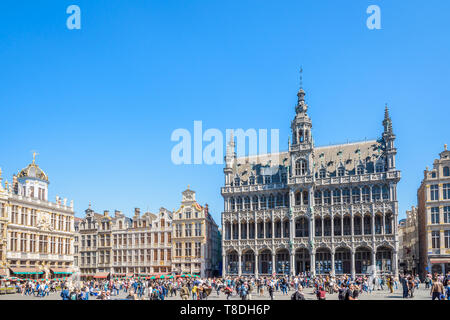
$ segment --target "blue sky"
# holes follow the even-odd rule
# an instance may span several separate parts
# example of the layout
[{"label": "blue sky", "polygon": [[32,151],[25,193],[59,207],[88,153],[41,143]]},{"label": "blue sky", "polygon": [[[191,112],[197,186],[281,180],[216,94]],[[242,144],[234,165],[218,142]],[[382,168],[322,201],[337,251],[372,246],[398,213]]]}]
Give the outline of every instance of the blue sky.
[{"label": "blue sky", "polygon": [[[155,212],[162,206],[171,209],[179,206],[182,191],[190,184],[201,204],[208,203],[218,224],[223,204],[220,189],[224,182],[222,165],[174,165],[171,161],[171,150],[176,143],[170,141],[171,132],[179,127],[193,131],[193,120],[203,120],[203,129],[252,128],[280,128],[281,150],[286,149],[299,83],[299,66],[304,67],[304,84],[316,145],[380,137],[385,102],[389,104],[398,146],[397,166],[402,172],[402,179],[398,187],[400,217],[417,201],[416,192],[426,166],[430,167],[445,143],[450,143],[449,120],[450,49],[448,16],[450,9],[449,1],[231,1],[96,1],[92,0],[50,1],[0,1],[0,108],[1,113],[0,142],[0,165],[7,179],[32,160],[31,149],[40,152],[36,162],[49,174],[51,200],[57,195],[74,199],[77,216],[83,215],[90,201],[96,211],[120,209],[130,216],[134,207]],[[68,30],[66,9],[71,3],[81,7],[82,30]],[[366,9],[371,3],[381,7],[381,30],[368,30]]]}]

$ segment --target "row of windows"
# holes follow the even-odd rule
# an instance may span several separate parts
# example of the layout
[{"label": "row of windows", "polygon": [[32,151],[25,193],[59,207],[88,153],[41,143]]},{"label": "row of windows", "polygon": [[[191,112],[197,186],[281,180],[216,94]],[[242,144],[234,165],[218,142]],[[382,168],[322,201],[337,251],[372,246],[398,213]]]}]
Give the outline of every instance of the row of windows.
[{"label": "row of windows", "polygon": [[[113,242],[114,246],[121,245],[125,245],[152,244],[152,234],[153,236],[153,243],[157,244],[159,242],[164,244],[167,238],[167,243],[171,243],[171,233],[146,233],[124,234],[113,234]],[[102,247],[111,245],[110,234],[102,235],[81,235],[81,247],[97,247],[97,243]]]},{"label": "row of windows", "polygon": [[[246,223],[241,223],[239,235],[239,224],[225,223],[225,240],[252,239],[259,238],[257,239],[270,238],[288,238],[290,235],[290,221],[278,221],[274,223],[270,222]],[[393,215],[389,213],[384,216],[378,214],[373,217],[367,214],[363,217],[355,216],[353,222],[353,235],[371,235],[374,231],[376,235],[385,234],[393,234]],[[317,237],[335,235],[333,236],[352,235],[352,231],[351,218],[347,216],[342,218],[336,216],[333,220],[330,218],[315,218],[314,222],[315,226],[314,235]],[[309,237],[309,232],[310,226],[309,221],[305,218],[300,218],[295,221],[295,237]]]},{"label": "row of windows", "polygon": [[[194,225],[190,224],[185,224],[184,227],[184,237],[198,236],[202,236],[202,224],[200,223],[195,223]],[[183,237],[183,229],[181,224],[176,224],[175,229],[175,234],[176,238]]]},{"label": "row of windows", "polygon": [[[435,184],[436,185],[430,185],[430,200],[434,201],[438,201],[439,199],[439,185]],[[450,183],[448,183],[442,185],[442,191],[443,199],[446,200],[450,199]]]},{"label": "row of windows", "polygon": [[[287,182],[287,173],[281,173],[281,175],[276,175],[272,176],[268,175],[262,175],[257,177],[253,176],[253,175],[249,177],[248,181],[244,180],[242,181],[237,175],[233,180],[230,185],[233,186],[240,186],[260,184],[269,184],[281,182],[282,184]],[[348,175],[354,175],[355,171],[353,170],[351,171],[347,170],[343,167],[339,167],[335,173],[330,172],[323,168],[315,173],[315,177],[322,179],[335,176],[342,177]],[[362,165],[357,166],[356,170],[356,175],[362,175],[368,173],[380,173],[385,171],[385,167],[384,163],[379,163],[375,166],[375,170],[369,166],[366,167]],[[296,176],[305,176],[308,172],[307,163],[305,159],[301,159],[296,162],[294,171]]]},{"label": "row of windows", "polygon": [[43,235],[27,234],[15,232],[11,232],[10,235],[9,249],[13,252],[24,252],[39,253],[62,254],[70,254],[70,238],[55,237],[53,236],[51,237]]},{"label": "row of windows", "polygon": [[[439,224],[440,222],[440,208],[438,207],[432,207],[431,210],[431,224]],[[447,206],[443,207],[443,219],[444,223],[450,223],[450,206]]]},{"label": "row of windows", "polygon": [[[390,200],[389,189],[387,185],[380,186],[376,185],[371,187],[367,186],[361,188],[357,187],[354,188],[316,190],[314,194],[315,205],[347,204],[352,203],[364,203],[382,201],[386,201]],[[251,197],[247,196],[243,198],[241,197],[231,197],[229,200],[229,205],[228,209],[232,211],[241,210],[252,210],[288,207],[289,205],[289,193],[277,193],[276,195],[272,194],[268,196],[264,195],[257,196],[257,195]],[[309,195],[308,191],[298,191],[295,195],[295,205],[309,205]]]},{"label": "row of windows", "polygon": [[[188,242],[186,242],[184,248],[184,254],[186,257],[190,257],[201,258],[201,242],[195,242],[193,248],[192,243]],[[175,257],[183,257],[183,248],[182,243],[176,243],[175,248]],[[191,250],[194,249],[194,251]],[[194,255],[191,254],[194,253]]]},{"label": "row of windows", "polygon": [[[440,249],[441,247],[441,236],[440,231],[432,231],[431,240],[432,238],[432,248],[435,249]],[[445,230],[444,233],[444,247],[446,248],[450,248],[450,230]]]},{"label": "row of windows", "polygon": [[[448,166],[445,166],[443,169],[443,176],[445,177],[449,177],[450,175],[450,170]],[[431,174],[432,179],[433,178],[436,178],[437,176],[436,172],[434,170]]]}]

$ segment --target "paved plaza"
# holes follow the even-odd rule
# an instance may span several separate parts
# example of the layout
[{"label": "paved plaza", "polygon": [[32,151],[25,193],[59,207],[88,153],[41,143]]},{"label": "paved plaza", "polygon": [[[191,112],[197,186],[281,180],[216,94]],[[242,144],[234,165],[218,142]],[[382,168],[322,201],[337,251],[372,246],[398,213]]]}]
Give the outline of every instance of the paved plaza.
[{"label": "paved plaza", "polygon": [[[359,300],[431,300],[430,291],[429,289],[425,289],[425,285],[421,285],[419,289],[415,291],[414,298],[403,299],[401,287],[390,294],[388,290],[376,290],[369,294],[365,293],[360,294]],[[60,291],[56,293],[51,293],[49,297],[40,298],[32,296],[23,296],[20,294],[14,294],[0,295],[0,300],[61,300],[60,295]],[[280,291],[274,293],[274,300],[290,300],[290,296],[295,291],[291,290],[287,295],[283,295]],[[317,300],[312,288],[306,288],[304,291],[306,300]],[[226,300],[226,296],[221,292],[218,296],[214,290],[208,298],[208,300]],[[252,300],[271,300],[266,290],[263,296],[252,294]],[[121,292],[119,296],[112,296],[111,300],[120,300],[125,299],[127,293]],[[326,300],[338,300],[338,296],[336,292],[335,294],[326,294]],[[168,296],[167,300],[181,300],[179,295],[172,297]],[[233,295],[230,300],[236,301],[241,300],[238,296]],[[93,297],[90,297],[90,300],[97,300]],[[165,303],[162,300],[161,303]]]}]

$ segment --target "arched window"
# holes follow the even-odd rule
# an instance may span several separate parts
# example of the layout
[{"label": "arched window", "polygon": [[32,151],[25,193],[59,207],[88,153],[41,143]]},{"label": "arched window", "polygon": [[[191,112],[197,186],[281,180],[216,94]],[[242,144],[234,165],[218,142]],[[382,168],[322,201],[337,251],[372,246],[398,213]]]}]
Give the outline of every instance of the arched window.
[{"label": "arched window", "polygon": [[389,189],[387,185],[383,185],[382,190],[382,196],[383,200],[389,200]]},{"label": "arched window", "polygon": [[255,177],[254,176],[250,176],[249,180],[249,184],[252,185],[256,184],[255,183]]},{"label": "arched window", "polygon": [[230,201],[231,206],[231,210],[234,211],[236,207],[235,204],[235,199],[232,197]]},{"label": "arched window", "polygon": [[315,191],[314,195],[315,199],[315,205],[321,205],[322,203],[322,192],[320,190],[316,190],[318,191]]},{"label": "arched window", "polygon": [[238,177],[237,176],[234,180],[234,185],[236,186],[240,186],[240,178]]},{"label": "arched window", "polygon": [[350,190],[348,188],[344,188],[342,191],[342,201],[345,205],[346,204],[350,203]]},{"label": "arched window", "polygon": [[242,198],[240,197],[238,197],[236,203],[236,209],[238,210],[242,210]]},{"label": "arched window", "polygon": [[359,203],[360,201],[360,189],[357,187],[356,187],[352,189],[352,203]]},{"label": "arched window", "polygon": [[333,204],[340,204],[341,202],[341,193],[340,189],[336,189],[334,190],[333,191]]},{"label": "arched window", "polygon": [[331,204],[331,195],[330,190],[326,189],[327,190],[324,190],[323,194],[323,198],[324,204]]},{"label": "arched window", "polygon": [[275,203],[275,199],[273,194],[270,194],[269,196],[268,203],[268,207],[270,208],[274,208]]},{"label": "arched window", "polygon": [[276,207],[283,207],[283,195],[280,193],[277,194],[276,203]]},{"label": "arched window", "polygon": [[443,168],[443,175],[447,177],[450,176],[450,171],[449,166],[448,168],[447,166]]},{"label": "arched window", "polygon": [[252,201],[252,208],[253,210],[257,210],[259,209],[258,200],[258,196],[253,196]]},{"label": "arched window", "polygon": [[364,186],[366,187],[363,187],[362,192],[362,202],[370,202],[370,188],[368,186]]},{"label": "arched window", "polygon": [[260,208],[262,209],[266,209],[267,207],[267,200],[265,195],[262,195],[260,198]]},{"label": "arched window", "polygon": [[373,186],[372,189],[372,200],[373,202],[378,201],[380,201],[381,195],[381,193],[380,186]]},{"label": "arched window", "polygon": [[298,237],[308,237],[309,235],[309,224],[307,220],[304,217],[298,218],[295,223],[295,236]]},{"label": "arched window", "polygon": [[303,203],[304,205],[308,205],[308,191],[303,191]]},{"label": "arched window", "polygon": [[244,198],[244,209],[246,210],[250,210],[250,199],[248,196]]},{"label": "arched window", "polygon": [[299,192],[298,191],[295,195],[295,205],[301,205],[301,193]]},{"label": "arched window", "polygon": [[307,165],[306,164],[306,160],[302,159],[300,159],[296,161],[295,168],[295,172],[297,176],[302,176],[306,174]]}]

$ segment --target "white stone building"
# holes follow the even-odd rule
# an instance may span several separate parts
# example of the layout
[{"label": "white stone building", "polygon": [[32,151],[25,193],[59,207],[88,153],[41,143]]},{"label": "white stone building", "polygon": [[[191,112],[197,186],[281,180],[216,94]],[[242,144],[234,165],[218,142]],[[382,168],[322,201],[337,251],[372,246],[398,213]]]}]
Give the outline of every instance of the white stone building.
[{"label": "white stone building", "polygon": [[237,158],[235,151],[234,137],[228,144],[225,160],[225,185],[221,191],[224,201],[224,211],[222,215],[223,238],[222,243],[223,275],[249,275],[298,274],[305,271],[314,274],[337,274],[398,273],[398,245],[397,226],[398,208],[396,188],[401,176],[395,165],[396,149],[394,145],[395,137],[387,107],[384,114],[382,138],[376,140],[321,147],[315,147],[312,131],[312,123],[307,113],[308,107],[304,99],[305,93],[301,87],[298,93],[298,102],[295,116],[291,124],[292,138],[288,151],[272,154]]}]

